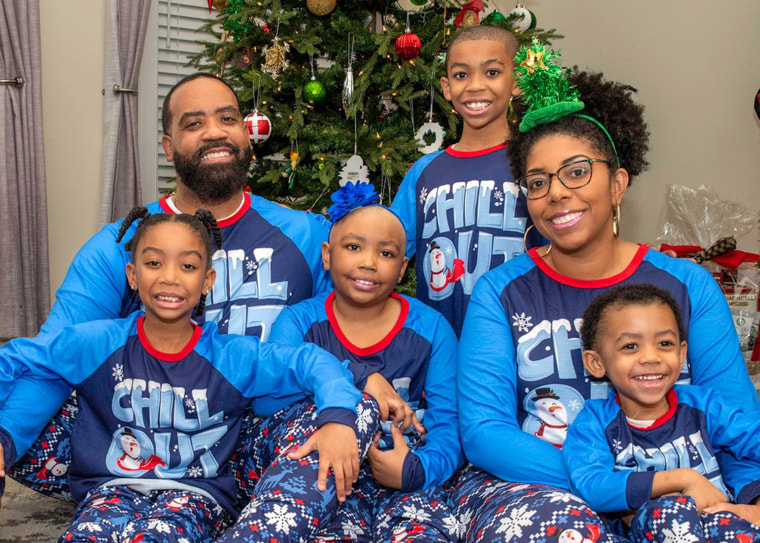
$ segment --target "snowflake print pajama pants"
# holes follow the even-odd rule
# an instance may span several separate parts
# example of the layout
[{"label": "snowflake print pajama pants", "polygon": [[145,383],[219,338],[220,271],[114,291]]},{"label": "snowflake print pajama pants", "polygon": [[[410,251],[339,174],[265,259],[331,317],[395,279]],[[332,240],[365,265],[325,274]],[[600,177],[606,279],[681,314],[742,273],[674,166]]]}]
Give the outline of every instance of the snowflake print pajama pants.
[{"label": "snowflake print pajama pants", "polygon": [[72,526],[59,538],[59,543],[86,542],[110,543],[117,541],[128,543],[135,542],[154,543],[211,543],[231,522],[233,518],[213,501],[205,496],[185,490],[155,491],[145,495],[124,486],[99,487],[90,493],[77,509]]},{"label": "snowflake print pajama pants", "polygon": [[760,542],[760,528],[732,513],[725,512],[700,515],[692,498],[683,496],[668,496],[651,500],[637,511],[631,523],[631,539],[635,542],[687,542],[691,543],[710,542],[734,542],[743,543]]},{"label": "snowflake print pajama pants", "polygon": [[336,517],[326,526],[321,529],[314,542],[319,543],[338,541],[347,541],[363,543],[430,542],[458,542],[459,525],[448,502],[448,493],[442,486],[406,493],[382,487],[373,480],[369,464],[365,462],[353,492],[339,508]]},{"label": "snowflake print pajama pants", "polygon": [[[319,457],[317,451],[300,460],[289,460],[286,454],[305,441],[316,431],[316,408],[310,399],[293,405],[264,420],[258,430],[244,435],[238,453],[241,457],[237,464],[240,473],[235,476],[240,479],[248,478],[255,485],[247,487],[251,494],[251,499],[232,528],[219,540],[224,543],[237,542],[268,542],[311,541],[322,524],[332,518],[338,505],[333,478],[329,477],[327,491],[320,491],[317,487]],[[356,427],[360,458],[365,456],[378,428],[378,413],[376,401],[365,395],[357,407]]]},{"label": "snowflake print pajama pants", "polygon": [[568,491],[544,485],[505,482],[469,464],[455,475],[451,483],[453,487],[452,502],[459,520],[465,527],[464,540],[468,542],[482,542],[515,541],[537,543],[555,541],[604,543],[626,541],[611,531],[605,520],[595,513],[580,499]]}]

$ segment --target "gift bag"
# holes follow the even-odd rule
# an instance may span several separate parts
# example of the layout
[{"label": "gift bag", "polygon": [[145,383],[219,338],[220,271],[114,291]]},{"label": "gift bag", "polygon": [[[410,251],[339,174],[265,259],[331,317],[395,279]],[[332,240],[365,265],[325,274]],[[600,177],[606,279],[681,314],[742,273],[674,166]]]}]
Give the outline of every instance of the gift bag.
[{"label": "gift bag", "polygon": [[658,240],[661,244],[660,249],[673,251],[677,256],[691,258],[707,268],[719,284],[733,315],[735,326],[750,373],[756,373],[760,383],[760,348],[756,348],[758,328],[760,321],[760,269],[758,265],[760,255],[736,250],[736,238],[751,233],[758,223],[759,217],[757,212],[735,202],[723,200],[715,190],[704,186],[694,188],[669,184],[666,188],[666,199],[660,221]]}]

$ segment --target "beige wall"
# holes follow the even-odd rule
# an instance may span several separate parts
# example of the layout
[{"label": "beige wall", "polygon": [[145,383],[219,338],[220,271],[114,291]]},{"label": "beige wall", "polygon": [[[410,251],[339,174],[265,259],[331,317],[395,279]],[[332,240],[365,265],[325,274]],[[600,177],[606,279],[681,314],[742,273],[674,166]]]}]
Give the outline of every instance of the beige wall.
[{"label": "beige wall", "polygon": [[[540,27],[555,27],[567,37],[555,43],[563,50],[565,62],[604,71],[610,78],[623,80],[639,88],[639,98],[646,106],[651,132],[650,168],[630,190],[624,210],[623,226],[625,238],[641,241],[654,241],[666,182],[694,186],[705,184],[720,189],[726,198],[740,201],[755,210],[760,209],[760,126],[752,112],[752,99],[760,84],[760,1],[736,0],[719,4],[706,0],[525,0],[526,6],[536,13]],[[105,3],[88,0],[40,0],[42,17],[43,102],[48,192],[52,289],[58,287],[75,252],[97,228],[102,156],[102,97]],[[758,232],[741,241],[741,248],[757,250]],[[500,0],[496,3],[505,14],[515,5],[512,0]]]},{"label": "beige wall", "polygon": [[44,137],[47,184],[51,287],[53,291],[58,288],[75,253],[96,230],[98,225],[103,147],[103,98],[101,93],[104,77],[104,62],[105,2],[86,0],[40,0]]},{"label": "beige wall", "polygon": [[[751,107],[760,83],[760,0],[733,0],[719,4],[706,0],[522,0],[526,7],[536,14],[539,27],[556,29],[566,37],[553,44],[562,50],[564,64],[604,72],[610,79],[623,81],[639,89],[637,99],[647,107],[645,113],[651,133],[648,171],[636,180],[627,195],[623,208],[623,237],[635,241],[654,241],[659,233],[657,228],[667,183],[695,187],[706,185],[721,191],[724,198],[741,202],[756,212],[760,209],[760,126]],[[740,240],[740,248],[757,252],[760,235],[756,230]],[[493,4],[506,14],[516,3],[511,0],[498,0]]]}]

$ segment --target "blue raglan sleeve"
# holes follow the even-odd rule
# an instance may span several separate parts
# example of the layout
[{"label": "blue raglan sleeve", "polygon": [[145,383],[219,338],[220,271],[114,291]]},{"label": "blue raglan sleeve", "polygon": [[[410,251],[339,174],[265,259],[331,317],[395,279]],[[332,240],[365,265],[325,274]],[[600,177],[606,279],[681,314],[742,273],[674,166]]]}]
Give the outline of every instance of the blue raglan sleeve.
[{"label": "blue raglan sleeve", "polygon": [[[118,318],[125,315],[123,308],[130,292],[127,286],[125,270],[128,257],[122,245],[115,242],[119,224],[111,224],[104,227],[87,242],[76,255],[61,286],[56,293],[56,301],[38,336],[41,338],[52,335],[66,326],[101,319]],[[28,416],[5,421],[6,429],[16,437],[18,451],[26,451],[38,436],[48,421],[52,419],[65,400],[70,396],[72,389],[63,380],[40,380],[23,375],[10,386],[6,403],[8,408],[25,410]],[[138,308],[135,302],[130,310]],[[29,403],[29,398],[35,398],[34,402]]]},{"label": "blue raglan sleeve", "polygon": [[[735,462],[742,466],[743,470],[734,470],[728,473],[721,469],[724,480],[734,493],[737,503],[746,504],[751,503],[760,496],[760,420],[746,411],[738,402],[730,400],[719,392],[701,387],[692,386],[688,387],[675,387],[680,401],[686,400],[705,414],[710,443],[716,451],[730,452]],[[721,458],[721,468],[723,468],[725,454]]]},{"label": "blue raglan sleeve", "polygon": [[416,252],[416,241],[417,237],[416,228],[417,206],[417,182],[421,173],[424,169],[439,153],[432,153],[422,157],[414,163],[405,176],[391,205],[391,209],[401,220],[404,226],[407,236],[407,240],[406,257],[411,258]]},{"label": "blue raglan sleeve", "polygon": [[[115,321],[97,321],[67,327],[43,337],[17,339],[8,343],[0,352],[0,425],[12,438],[19,455],[23,455],[38,434],[29,436],[20,433],[24,427],[20,428],[14,423],[20,419],[31,419],[26,423],[31,427],[43,427],[49,420],[48,416],[36,407],[40,403],[50,404],[51,398],[28,398],[23,402],[7,402],[7,391],[11,382],[21,377],[37,382],[64,382],[69,390],[86,379],[108,356],[103,353],[110,353],[123,343],[124,338],[121,327],[114,325]],[[67,396],[51,407],[55,413]]]},{"label": "blue raglan sleeve", "polygon": [[231,336],[217,336],[217,342],[226,346],[226,350],[214,354],[214,360],[238,360],[242,358],[256,362],[249,364],[234,364],[230,362],[225,363],[225,375],[244,396],[256,399],[273,394],[280,398],[305,394],[314,398],[318,414],[329,409],[337,408],[346,410],[356,416],[356,405],[361,399],[361,393],[353,386],[351,374],[333,355],[311,343],[303,343],[297,347],[261,342],[255,337]]},{"label": "blue raglan sleeve", "polygon": [[[285,308],[280,314],[274,324],[268,341],[275,344],[293,347],[303,344],[306,331],[303,312],[299,308],[304,306],[300,303]],[[293,403],[304,399],[307,395],[302,391],[283,395],[280,391],[275,391],[265,396],[254,398],[253,403],[253,411],[262,416],[268,416]]]},{"label": "blue raglan sleeve", "polygon": [[[432,332],[433,346],[425,383],[425,397],[427,404],[424,419],[424,424],[427,431],[423,446],[410,453],[416,455],[419,459],[425,472],[424,489],[439,485],[449,479],[464,461],[459,433],[456,396],[457,338],[449,323],[442,316],[436,316],[437,323]],[[416,490],[404,488],[405,491]]]},{"label": "blue raglan sleeve", "polygon": [[599,512],[615,512],[636,509],[648,501],[651,495],[654,472],[616,471],[614,457],[605,435],[605,429],[608,423],[605,406],[606,400],[589,400],[569,428],[562,452],[566,470],[570,474],[572,491],[588,503],[592,510]]},{"label": "blue raglan sleeve", "polygon": [[497,268],[483,275],[476,284],[470,299],[459,345],[457,384],[459,403],[460,429],[465,455],[472,464],[506,481],[544,484],[566,489],[571,487],[563,462],[561,451],[536,437],[522,431],[517,420],[517,369],[516,354],[508,319],[500,298],[501,290],[495,277]]}]

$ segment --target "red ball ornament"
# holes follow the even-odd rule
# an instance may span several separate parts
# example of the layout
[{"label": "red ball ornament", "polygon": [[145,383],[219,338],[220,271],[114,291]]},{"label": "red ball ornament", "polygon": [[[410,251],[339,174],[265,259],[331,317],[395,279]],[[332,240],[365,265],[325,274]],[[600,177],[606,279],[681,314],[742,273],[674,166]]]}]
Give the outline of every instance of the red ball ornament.
[{"label": "red ball ornament", "polygon": [[395,42],[395,50],[397,55],[404,60],[410,60],[415,58],[419,55],[421,48],[421,41],[419,37],[408,28],[407,28],[404,33],[397,38]]},{"label": "red ball ornament", "polygon": [[262,143],[270,137],[272,128],[272,124],[269,118],[265,115],[255,110],[244,118],[244,124],[248,133],[249,139],[253,144]]}]

